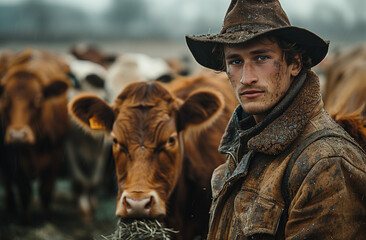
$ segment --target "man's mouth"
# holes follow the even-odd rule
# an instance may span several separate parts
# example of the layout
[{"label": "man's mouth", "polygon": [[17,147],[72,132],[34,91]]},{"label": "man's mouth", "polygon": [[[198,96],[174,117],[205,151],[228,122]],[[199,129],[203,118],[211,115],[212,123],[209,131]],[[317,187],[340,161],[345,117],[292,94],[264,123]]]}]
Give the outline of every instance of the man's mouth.
[{"label": "man's mouth", "polygon": [[240,95],[245,97],[248,98],[255,98],[261,96],[264,92],[265,91],[255,90],[245,90],[247,91],[243,91]]}]

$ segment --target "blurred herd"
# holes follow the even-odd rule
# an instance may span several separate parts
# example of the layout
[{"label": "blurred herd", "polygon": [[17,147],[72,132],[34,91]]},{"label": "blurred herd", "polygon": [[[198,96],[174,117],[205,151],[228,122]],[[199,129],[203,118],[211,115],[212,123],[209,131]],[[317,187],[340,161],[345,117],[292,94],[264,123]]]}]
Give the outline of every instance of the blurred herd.
[{"label": "blurred herd", "polygon": [[190,70],[185,59],[167,59],[152,57],[141,53],[117,54],[106,54],[96,45],[80,44],[71,47],[68,53],[52,51],[39,48],[28,48],[18,51],[3,49],[0,55],[0,154],[1,158],[0,163],[1,178],[4,195],[3,203],[6,210],[5,217],[6,221],[24,224],[28,224],[34,220],[30,214],[34,194],[32,188],[34,181],[38,182],[38,191],[43,211],[43,216],[46,221],[52,214],[52,200],[55,189],[55,182],[59,179],[68,179],[72,184],[72,192],[80,213],[80,219],[85,222],[92,221],[98,205],[98,193],[101,187],[115,197],[117,192],[111,141],[104,131],[97,131],[93,134],[88,133],[75,123],[69,115],[67,107],[69,101],[82,93],[88,93],[98,96],[111,104],[124,86],[131,82],[138,81],[171,81],[175,75],[188,75]]},{"label": "blurred herd", "polygon": [[[52,218],[52,201],[55,190],[55,182],[59,179],[66,179],[71,182],[73,199],[81,221],[90,223],[94,219],[98,204],[100,188],[106,190],[113,196],[117,196],[118,189],[114,159],[112,152],[113,139],[103,129],[92,132],[81,126],[70,114],[69,103],[78,96],[88,94],[102,99],[111,106],[115,104],[115,100],[129,84],[142,81],[149,82],[159,82],[168,86],[175,80],[180,81],[203,73],[212,78],[219,73],[204,69],[194,70],[190,68],[190,60],[185,57],[179,58],[166,58],[154,57],[140,53],[107,53],[97,45],[78,44],[71,46],[67,53],[38,48],[28,48],[18,51],[2,49],[0,57],[0,172],[4,197],[3,201],[6,211],[5,221],[28,225],[32,220],[31,210],[33,197],[32,182],[38,181],[38,189],[44,220]],[[334,119],[346,129],[366,149],[366,45],[360,45],[330,54],[323,62],[314,69],[321,77],[322,96],[326,109]],[[236,104],[231,105],[230,112],[226,112],[225,124]],[[227,81],[226,77],[220,76],[221,81]],[[93,129],[99,129],[97,124]],[[227,91],[221,93],[228,95]]]}]

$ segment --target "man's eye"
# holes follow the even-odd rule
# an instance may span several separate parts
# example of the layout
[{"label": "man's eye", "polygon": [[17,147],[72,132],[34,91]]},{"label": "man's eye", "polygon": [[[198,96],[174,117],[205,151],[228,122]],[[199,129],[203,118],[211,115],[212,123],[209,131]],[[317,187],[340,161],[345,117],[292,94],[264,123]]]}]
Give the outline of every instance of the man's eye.
[{"label": "man's eye", "polygon": [[229,62],[231,63],[229,64],[233,65],[237,65],[242,63],[242,61],[240,60],[234,60]]},{"label": "man's eye", "polygon": [[259,61],[264,61],[268,59],[268,57],[266,56],[260,56],[256,59]]}]

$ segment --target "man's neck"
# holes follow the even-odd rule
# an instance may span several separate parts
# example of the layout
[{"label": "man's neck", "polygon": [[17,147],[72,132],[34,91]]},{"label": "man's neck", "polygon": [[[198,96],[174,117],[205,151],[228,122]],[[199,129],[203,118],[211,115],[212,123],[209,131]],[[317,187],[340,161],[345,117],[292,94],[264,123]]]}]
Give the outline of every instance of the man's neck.
[{"label": "man's neck", "polygon": [[254,118],[256,123],[258,123],[262,121],[265,117],[265,115],[253,115],[253,119]]},{"label": "man's neck", "polygon": [[[271,110],[261,114],[255,115],[253,115],[253,117],[255,120],[256,124],[257,124],[263,121],[273,110],[276,106],[277,105],[281,103],[286,96],[286,95],[290,94],[289,91],[294,89],[293,88],[292,83],[291,85],[284,96],[283,96]],[[302,71],[298,76],[293,79],[300,79],[298,78],[302,77],[304,81],[305,80],[306,74],[305,75]],[[302,86],[302,84],[299,85]],[[297,92],[296,90],[295,92]],[[303,75],[305,76],[302,76]]]}]

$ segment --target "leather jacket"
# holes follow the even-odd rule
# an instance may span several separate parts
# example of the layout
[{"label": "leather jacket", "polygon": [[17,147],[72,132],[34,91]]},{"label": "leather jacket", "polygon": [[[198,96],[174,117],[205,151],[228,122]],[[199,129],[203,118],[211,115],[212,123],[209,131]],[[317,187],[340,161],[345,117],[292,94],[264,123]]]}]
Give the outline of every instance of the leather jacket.
[{"label": "leather jacket", "polygon": [[[233,114],[221,142],[219,151],[227,154],[226,162],[215,169],[211,179],[213,200],[210,212],[210,217],[208,239],[228,240],[233,239],[366,239],[366,154],[357,143],[345,139],[350,137],[338,124],[334,122],[324,109],[321,98],[318,78],[311,70],[301,74],[291,86],[287,94],[263,121],[256,124],[253,117],[246,114],[239,105]],[[309,145],[297,159],[289,175],[288,184],[291,201],[287,207],[282,192],[284,175],[292,154],[306,137],[322,129],[331,129],[346,138],[332,137],[323,138]]]}]

